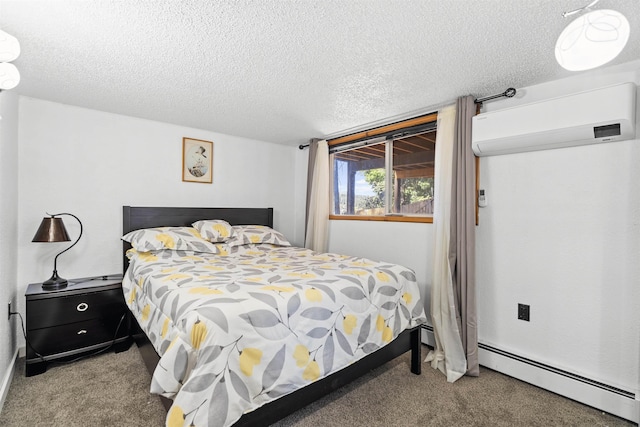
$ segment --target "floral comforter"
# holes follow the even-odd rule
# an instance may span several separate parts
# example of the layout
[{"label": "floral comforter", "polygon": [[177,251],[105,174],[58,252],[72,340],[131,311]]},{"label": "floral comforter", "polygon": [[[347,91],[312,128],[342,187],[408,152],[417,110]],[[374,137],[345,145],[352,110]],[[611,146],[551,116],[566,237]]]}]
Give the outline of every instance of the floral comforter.
[{"label": "floral comforter", "polygon": [[167,416],[167,426],[225,426],[233,424],[245,413],[345,367],[390,342],[403,330],[421,324],[425,317],[414,273],[405,267],[335,254],[319,254],[306,249],[263,245],[242,246],[216,255],[204,253],[166,250],[151,252],[128,252],[131,262],[123,282],[125,297],[129,307],[161,357],[153,376],[151,391],[173,399],[174,403]]}]

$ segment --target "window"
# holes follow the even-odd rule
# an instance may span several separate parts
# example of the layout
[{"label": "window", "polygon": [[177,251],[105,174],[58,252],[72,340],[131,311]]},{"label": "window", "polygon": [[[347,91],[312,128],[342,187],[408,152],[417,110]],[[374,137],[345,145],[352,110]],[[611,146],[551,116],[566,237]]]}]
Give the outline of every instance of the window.
[{"label": "window", "polygon": [[[330,147],[332,171],[332,219],[362,219],[430,222],[433,209],[435,140],[436,134],[436,114],[414,119],[337,140],[330,141]],[[349,142],[342,142],[345,138],[349,138]]]}]

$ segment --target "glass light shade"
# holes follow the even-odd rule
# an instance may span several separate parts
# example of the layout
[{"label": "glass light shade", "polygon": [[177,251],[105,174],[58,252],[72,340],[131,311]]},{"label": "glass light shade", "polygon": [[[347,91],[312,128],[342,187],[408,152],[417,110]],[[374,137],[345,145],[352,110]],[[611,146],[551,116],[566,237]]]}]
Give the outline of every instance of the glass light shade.
[{"label": "glass light shade", "polygon": [[16,59],[20,54],[20,45],[18,40],[13,36],[1,30],[0,31],[0,62],[10,62]]},{"label": "glass light shade", "polygon": [[6,90],[15,88],[19,84],[20,80],[20,74],[17,68],[13,64],[9,63],[0,62],[0,90]]},{"label": "glass light shade", "polygon": [[560,35],[556,44],[555,55],[558,62],[563,68],[572,71],[588,70],[605,64],[614,59],[624,48],[629,38],[630,28],[628,20],[619,12],[612,10],[595,10],[580,16],[569,24]]}]

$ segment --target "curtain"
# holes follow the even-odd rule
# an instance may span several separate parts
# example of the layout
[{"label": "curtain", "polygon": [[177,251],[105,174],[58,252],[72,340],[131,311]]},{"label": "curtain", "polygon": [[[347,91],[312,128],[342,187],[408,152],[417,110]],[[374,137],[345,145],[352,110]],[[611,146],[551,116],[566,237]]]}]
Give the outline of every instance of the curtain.
[{"label": "curtain", "polygon": [[[305,247],[313,250],[317,252],[326,252],[328,243],[328,221],[330,210],[329,175],[329,160],[328,145],[326,140],[312,140],[310,143],[310,162],[308,176],[312,178],[308,181],[307,188],[307,198],[308,202],[305,243]],[[314,155],[312,160],[311,156],[312,151]]]},{"label": "curtain", "polygon": [[306,238],[307,226],[309,218],[311,195],[311,185],[313,181],[313,174],[315,166],[316,156],[318,143],[321,139],[313,138],[309,140],[308,151],[308,159],[307,182],[306,202],[305,219],[305,240]]},{"label": "curtain", "polygon": [[457,321],[467,362],[467,375],[479,376],[476,299],[475,290],[475,233],[476,219],[475,215],[476,197],[475,181],[476,177],[476,165],[471,143],[471,128],[472,118],[475,114],[476,108],[473,96],[459,97],[456,103],[456,121],[453,149],[452,184],[449,260],[452,273],[453,289],[457,311]]},{"label": "curtain", "polygon": [[457,319],[457,311],[455,298],[453,290],[452,273],[449,260],[451,223],[453,156],[454,141],[456,125],[456,106],[448,106],[438,112],[435,154],[435,169],[436,173],[434,193],[434,210],[433,219],[435,234],[433,273],[433,280],[431,292],[431,314],[436,344],[435,349],[428,354],[426,361],[430,361],[432,367],[441,370],[446,376],[448,382],[454,382],[466,373],[467,367],[466,359]]}]

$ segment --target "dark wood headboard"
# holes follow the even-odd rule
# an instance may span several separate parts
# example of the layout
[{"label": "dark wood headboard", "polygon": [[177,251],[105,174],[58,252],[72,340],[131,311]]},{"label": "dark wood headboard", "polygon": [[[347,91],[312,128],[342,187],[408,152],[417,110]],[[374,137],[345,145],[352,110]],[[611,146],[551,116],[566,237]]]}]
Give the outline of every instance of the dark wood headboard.
[{"label": "dark wood headboard", "polygon": [[[177,207],[143,207],[123,206],[123,235],[131,231],[147,228],[170,226],[189,226],[196,221],[206,219],[219,219],[227,221],[232,225],[265,225],[273,228],[273,208],[199,208]],[[128,259],[125,254],[131,247],[129,243],[123,241],[123,274],[128,266]]]}]

